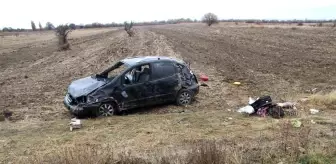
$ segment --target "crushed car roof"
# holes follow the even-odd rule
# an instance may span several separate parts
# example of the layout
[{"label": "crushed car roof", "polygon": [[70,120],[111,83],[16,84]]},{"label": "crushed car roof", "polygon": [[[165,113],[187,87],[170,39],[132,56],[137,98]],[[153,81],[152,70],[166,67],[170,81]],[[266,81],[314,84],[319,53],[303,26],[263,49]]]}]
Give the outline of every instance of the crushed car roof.
[{"label": "crushed car roof", "polygon": [[180,63],[184,63],[183,61],[178,59],[169,57],[161,56],[146,56],[142,57],[138,57],[126,58],[120,61],[122,62],[130,66],[131,66],[142,63],[149,62],[158,61],[156,60],[174,61]]}]

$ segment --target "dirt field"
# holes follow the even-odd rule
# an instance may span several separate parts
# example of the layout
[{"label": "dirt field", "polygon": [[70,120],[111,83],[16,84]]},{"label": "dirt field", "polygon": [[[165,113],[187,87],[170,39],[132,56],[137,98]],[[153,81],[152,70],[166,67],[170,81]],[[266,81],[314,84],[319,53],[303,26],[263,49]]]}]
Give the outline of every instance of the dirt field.
[{"label": "dirt field", "polygon": [[[52,32],[39,32],[35,33],[1,36],[0,41],[0,110],[6,109],[14,112],[12,118],[14,122],[0,123],[0,145],[5,149],[0,152],[0,158],[6,161],[16,158],[28,156],[37,152],[51,152],[54,148],[49,148],[55,145],[68,145],[78,140],[99,143],[110,141],[118,149],[122,147],[139,152],[160,147],[168,147],[187,139],[218,138],[225,136],[235,137],[247,134],[251,137],[258,135],[258,131],[267,129],[266,123],[273,123],[273,120],[255,118],[251,119],[243,118],[232,111],[246,104],[250,95],[256,97],[266,94],[270,95],[276,101],[282,101],[297,100],[303,96],[310,94],[310,90],[317,88],[317,92],[330,92],[336,89],[336,28],[309,28],[302,27],[290,28],[258,26],[241,26],[222,24],[210,28],[202,24],[180,24],[143,27],[136,27],[136,35],[130,39],[123,29],[113,28],[109,29],[77,30],[71,33],[70,37],[71,51],[57,51],[56,40]],[[191,62],[191,66],[197,74],[203,73],[209,76],[208,87],[202,87],[195,103],[185,108],[169,105],[154,107],[150,109],[131,112],[136,114],[144,113],[149,115],[134,115],[115,117],[99,120],[88,120],[83,123],[87,126],[81,131],[70,133],[67,126],[70,116],[63,106],[62,101],[67,87],[71,81],[83,77],[102,71],[119,59],[131,56],[146,56],[155,55],[178,57]],[[322,120],[335,122],[335,111],[327,111],[320,116]],[[183,138],[185,131],[184,127],[175,123],[179,119],[184,119],[191,124],[188,134]],[[224,125],[228,117],[233,117],[234,121]],[[231,85],[236,81],[242,82],[242,86]],[[182,111],[186,111],[184,115],[177,114]],[[144,125],[141,128],[132,124]],[[237,119],[246,120],[244,124]],[[205,119],[204,125],[199,119]],[[162,118],[162,123],[156,120]]]}]

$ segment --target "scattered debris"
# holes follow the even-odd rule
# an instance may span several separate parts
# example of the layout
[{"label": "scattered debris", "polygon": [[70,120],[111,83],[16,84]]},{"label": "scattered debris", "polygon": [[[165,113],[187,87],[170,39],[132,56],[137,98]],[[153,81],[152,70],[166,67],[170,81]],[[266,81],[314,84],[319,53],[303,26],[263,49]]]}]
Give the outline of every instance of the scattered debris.
[{"label": "scattered debris", "polygon": [[320,111],[316,109],[310,109],[310,113],[313,114],[313,115],[318,113]]},{"label": "scattered debris", "polygon": [[282,103],[277,103],[277,107],[278,106],[286,108],[295,108],[295,103],[291,102],[286,102]]},{"label": "scattered debris", "polygon": [[262,117],[266,117],[268,107],[262,107],[258,109],[257,114],[258,115]]},{"label": "scattered debris", "polygon": [[302,102],[305,102],[309,100],[306,96],[305,98],[302,98],[298,101]]},{"label": "scattered debris", "polygon": [[317,92],[317,88],[312,88],[314,89],[310,89],[306,90],[306,93],[315,94]]},{"label": "scattered debris", "polygon": [[8,110],[4,110],[4,111],[0,113],[0,121],[6,121],[10,120],[10,118],[13,114],[13,112]]},{"label": "scattered debris", "polygon": [[291,108],[293,109],[288,109],[284,110],[286,116],[298,116],[298,110],[295,108]]},{"label": "scattered debris", "polygon": [[249,97],[249,104],[253,104],[256,100],[252,99],[254,98]]},{"label": "scattered debris", "polygon": [[313,120],[311,120],[312,125],[313,124],[315,124],[317,123]]},{"label": "scattered debris", "polygon": [[209,80],[208,76],[207,76],[203,74],[201,74],[200,77],[201,80],[204,81],[208,81]]},{"label": "scattered debris", "polygon": [[208,87],[208,85],[206,83],[202,82],[201,85],[202,86]]},{"label": "scattered debris", "polygon": [[81,120],[79,119],[73,118],[72,120],[71,118],[70,127],[70,131],[73,131],[73,129],[78,129],[82,128]]},{"label": "scattered debris", "polygon": [[248,105],[239,109],[238,110],[239,113],[246,113],[251,114],[255,112],[254,108],[252,106]]},{"label": "scattered debris", "polygon": [[318,88],[315,88],[311,89],[312,94],[316,93],[317,89]]},{"label": "scattered debris", "polygon": [[298,120],[297,120],[293,120],[292,123],[293,127],[299,128],[300,126],[301,128],[302,122]]},{"label": "scattered debris", "polygon": [[232,84],[237,85],[241,85],[241,82],[235,82]]},{"label": "scattered debris", "polygon": [[274,107],[270,108],[269,113],[268,111],[269,115],[270,115],[274,118],[278,118],[277,119],[284,117],[285,113],[285,112],[282,107],[276,106],[272,106]]},{"label": "scattered debris", "polygon": [[239,109],[238,108],[238,112],[243,113],[247,113],[251,115],[257,115],[262,117],[266,117],[268,115],[272,116],[274,118],[282,118],[286,115],[292,115],[293,112],[296,116],[297,115],[297,111],[295,105],[296,104],[292,102],[276,103],[272,103],[272,100],[270,96],[261,96],[263,97],[258,97],[256,100],[250,97],[249,98],[249,105],[246,106]]},{"label": "scattered debris", "polygon": [[252,106],[252,107],[257,110],[263,107],[268,106],[272,104],[272,100],[270,96],[264,96],[259,98],[258,99],[250,105]]},{"label": "scattered debris", "polygon": [[7,118],[11,117],[13,114],[13,112],[8,110],[4,110],[3,113],[4,117]]},{"label": "scattered debris", "polygon": [[230,120],[234,119],[232,117],[228,117],[229,121]]}]

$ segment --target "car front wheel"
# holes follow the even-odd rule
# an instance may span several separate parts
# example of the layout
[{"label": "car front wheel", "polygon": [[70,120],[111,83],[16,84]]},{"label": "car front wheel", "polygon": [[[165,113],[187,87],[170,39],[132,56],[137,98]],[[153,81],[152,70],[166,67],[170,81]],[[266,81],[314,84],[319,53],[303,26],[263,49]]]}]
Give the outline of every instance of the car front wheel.
[{"label": "car front wheel", "polygon": [[104,116],[102,117],[106,117],[114,115],[116,112],[116,108],[114,104],[115,103],[104,103],[100,105],[96,112],[96,116],[99,117]]},{"label": "car front wheel", "polygon": [[192,99],[192,92],[188,90],[182,89],[182,90],[178,92],[180,93],[178,93],[176,101],[177,105],[184,106],[189,105],[191,103]]}]

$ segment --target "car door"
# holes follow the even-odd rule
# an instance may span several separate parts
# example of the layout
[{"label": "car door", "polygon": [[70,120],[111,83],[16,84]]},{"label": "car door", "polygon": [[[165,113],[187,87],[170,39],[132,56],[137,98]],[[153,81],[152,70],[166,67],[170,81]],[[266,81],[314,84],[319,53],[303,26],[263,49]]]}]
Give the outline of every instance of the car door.
[{"label": "car door", "polygon": [[160,61],[162,62],[158,62],[152,63],[152,81],[150,81],[154,84],[155,88],[156,101],[159,103],[160,102],[164,102],[168,101],[175,100],[175,94],[179,84],[178,78],[176,73],[176,69],[175,64],[169,61]]},{"label": "car door", "polygon": [[143,65],[137,66],[133,68],[122,76],[122,88],[120,92],[124,100],[123,103],[124,108],[128,109],[133,108],[140,107],[152,104],[156,101],[153,100],[155,99],[154,90],[154,85],[150,82],[151,78],[151,71],[150,66],[149,64],[145,64]]}]

